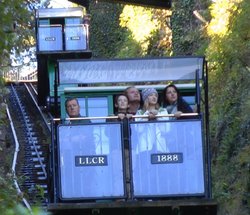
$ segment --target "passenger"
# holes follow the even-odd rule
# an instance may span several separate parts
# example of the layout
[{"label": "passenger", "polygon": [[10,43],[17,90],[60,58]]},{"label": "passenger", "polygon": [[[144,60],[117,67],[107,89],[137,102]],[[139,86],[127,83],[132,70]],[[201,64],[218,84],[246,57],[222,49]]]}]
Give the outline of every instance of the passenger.
[{"label": "passenger", "polygon": [[[138,123],[138,127],[137,131],[140,137],[139,138],[140,145],[139,143],[136,150],[138,154],[138,152],[147,151],[153,149],[153,148],[157,150],[157,151],[166,152],[168,151],[167,146],[166,140],[163,136],[169,131],[169,123],[157,123],[155,124],[149,124],[139,125]],[[136,118],[135,121],[161,120],[169,120],[169,117],[165,116],[161,117],[156,117],[156,115],[160,116],[161,115],[168,115],[167,109],[163,108],[159,108],[158,99],[158,95],[157,91],[153,88],[147,88],[142,91],[142,97],[144,102],[143,109],[138,110],[136,115],[138,115],[149,116],[145,118]]]},{"label": "passenger", "polygon": [[[64,185],[65,187],[69,186],[68,192],[72,193],[77,196],[90,195],[88,196],[94,195],[95,191],[96,185],[95,181],[98,181],[98,176],[97,172],[92,170],[93,169],[86,168],[81,172],[79,168],[75,168],[75,160],[77,155],[86,156],[91,156],[96,155],[96,145],[94,141],[94,134],[93,125],[86,123],[90,123],[89,119],[71,119],[66,121],[66,124],[72,124],[75,126],[70,126],[61,134],[62,136],[61,140],[65,143],[63,163],[71,165],[63,165],[64,171],[71,175],[70,179],[67,180],[71,183],[68,185]],[[78,118],[82,117],[80,113],[80,107],[79,102],[77,98],[68,98],[65,102],[65,108],[67,113],[70,118]],[[91,178],[87,186],[81,180],[89,179]]]},{"label": "passenger", "polygon": [[153,88],[147,88],[142,91],[142,97],[144,104],[143,103],[143,108],[138,110],[136,114],[137,115],[148,115],[148,118],[137,118],[136,121],[141,120],[145,120],[143,121],[150,120],[169,120],[169,117],[162,117],[156,118],[156,115],[168,115],[168,113],[167,109],[160,107],[160,105],[158,103],[158,92]]},{"label": "passenger", "polygon": [[127,88],[126,88],[124,92],[124,93],[128,98],[129,100],[129,104],[128,113],[132,113],[130,114],[135,115],[137,111],[137,109],[138,111],[141,105],[141,96],[139,91],[136,87],[132,86],[131,86]]},{"label": "passenger", "polygon": [[163,103],[163,107],[166,108],[169,114],[174,114],[175,118],[187,118],[180,115],[183,113],[193,113],[193,111],[192,109],[182,97],[178,89],[175,85],[171,84],[167,86],[166,86],[164,90],[163,91],[163,98],[164,96]]},{"label": "passenger", "polygon": [[169,149],[168,142],[166,136],[170,129],[169,123],[161,122],[157,120],[167,120],[170,118],[166,116],[156,117],[156,115],[168,115],[168,111],[164,108],[160,108],[158,102],[158,95],[157,91],[153,88],[149,88],[142,90],[141,94],[144,103],[143,108],[137,111],[136,115],[138,115],[149,116],[146,118],[138,118],[136,116],[135,121],[146,121],[151,120],[151,123],[141,123],[135,124],[131,137],[132,146],[133,176],[135,178],[134,185],[140,193],[150,193],[154,190],[157,185],[157,178],[159,175],[161,167],[155,168],[155,166],[151,164],[151,159],[153,154],[164,153],[168,153]]},{"label": "passenger", "polygon": [[[130,186],[129,160],[129,147],[128,138],[129,140],[128,133],[128,120],[132,119],[132,114],[127,113],[129,106],[129,102],[128,97],[124,94],[120,94],[115,97],[115,106],[116,110],[115,115],[118,116],[118,119],[107,119],[107,122],[123,121],[123,137],[124,141],[125,157],[125,165],[126,171],[125,169],[126,175],[126,184],[127,190],[130,190]],[[118,148],[113,148],[112,151],[112,159],[113,163],[112,167],[114,172],[118,170],[117,164],[118,165],[120,164],[116,161],[118,161],[120,154],[120,150],[117,144],[114,145]],[[112,179],[119,181],[119,177],[117,180],[115,175]],[[130,191],[128,195],[130,196]],[[111,135],[108,136],[112,136],[112,133]]]},{"label": "passenger", "polygon": [[116,120],[120,121],[126,118],[132,118],[132,114],[130,114],[128,113],[129,103],[128,97],[124,94],[120,94],[115,97],[115,107],[117,110],[115,113],[116,116],[118,116],[118,119],[112,120],[114,119],[108,120],[106,121],[118,121]]},{"label": "passenger", "polygon": [[[65,102],[65,108],[67,113],[70,118],[78,118],[82,117],[80,113],[80,106],[77,98],[68,98]],[[90,123],[90,120],[89,119],[85,119],[83,120],[72,120],[72,122],[77,123],[81,122],[82,123]]]}]

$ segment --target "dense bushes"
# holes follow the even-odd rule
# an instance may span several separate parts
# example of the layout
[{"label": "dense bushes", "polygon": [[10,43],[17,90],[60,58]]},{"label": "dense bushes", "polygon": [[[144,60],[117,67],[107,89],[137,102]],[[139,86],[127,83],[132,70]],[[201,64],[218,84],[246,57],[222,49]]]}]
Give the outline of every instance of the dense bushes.
[{"label": "dense bushes", "polygon": [[[250,43],[249,15],[250,11],[250,1],[228,1],[222,0],[214,4],[212,8],[212,14],[213,18],[208,29],[208,33],[211,39],[207,51],[207,58],[209,63],[210,75],[210,90],[211,132],[211,142],[213,150],[213,163],[214,197],[220,202],[220,209],[219,214],[236,214],[247,215],[250,211],[250,159],[249,155],[250,149],[249,140],[250,136],[249,132],[250,124],[249,113],[250,115],[250,95],[249,91],[250,81],[250,60],[249,62],[250,51],[249,47]],[[224,25],[221,25],[220,20],[224,20]]]}]

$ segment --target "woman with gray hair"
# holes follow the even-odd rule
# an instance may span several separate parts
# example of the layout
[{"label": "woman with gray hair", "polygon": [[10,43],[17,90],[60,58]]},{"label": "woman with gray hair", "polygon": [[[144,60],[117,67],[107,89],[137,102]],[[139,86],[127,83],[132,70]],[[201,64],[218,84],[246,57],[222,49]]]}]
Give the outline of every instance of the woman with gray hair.
[{"label": "woman with gray hair", "polygon": [[153,88],[145,88],[147,89],[143,89],[141,93],[143,102],[143,106],[142,109],[138,110],[136,114],[137,115],[146,115],[149,117],[147,118],[136,118],[136,121],[140,121],[157,120],[169,120],[169,117],[156,117],[156,115],[158,116],[163,115],[167,115],[168,113],[167,109],[165,108],[160,107],[160,106],[158,103],[158,92]]},{"label": "woman with gray hair", "polygon": [[[140,145],[139,143],[135,151],[140,152],[148,150],[155,149],[156,151],[167,152],[168,150],[166,141],[164,137],[164,134],[169,131],[169,123],[151,123],[149,124],[138,124],[137,129],[137,131],[140,137]],[[144,104],[143,105],[143,109],[138,110],[136,116],[135,121],[162,120],[169,120],[168,116],[159,117],[162,115],[167,115],[168,113],[166,109],[164,108],[160,108],[158,102],[158,92],[153,88],[147,88],[141,91],[141,93]],[[149,116],[147,117],[141,117],[140,119],[139,115],[145,116]]]},{"label": "woman with gray hair", "polygon": [[[143,108],[137,111],[135,118],[134,120],[142,123],[137,123],[133,126],[134,130],[132,130],[131,134],[132,150],[133,174],[133,178],[135,178],[134,185],[138,190],[136,192],[149,193],[156,189],[156,187],[160,187],[160,184],[157,185],[157,177],[160,177],[159,173],[160,174],[162,166],[155,165],[151,163],[153,155],[165,153],[169,153],[169,149],[167,140],[166,135],[169,131],[170,127],[168,122],[163,122],[163,120],[167,120],[170,118],[168,116],[164,116],[160,117],[162,115],[167,115],[168,111],[164,108],[160,108],[158,102],[158,92],[153,88],[147,88],[142,90],[141,94],[143,101]],[[149,122],[142,122],[144,121],[151,121]]]}]

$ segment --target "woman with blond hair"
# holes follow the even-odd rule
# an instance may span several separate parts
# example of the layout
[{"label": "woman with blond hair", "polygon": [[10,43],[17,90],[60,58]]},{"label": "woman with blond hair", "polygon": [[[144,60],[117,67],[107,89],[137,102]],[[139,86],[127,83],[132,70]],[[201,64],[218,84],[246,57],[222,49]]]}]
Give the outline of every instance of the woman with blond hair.
[{"label": "woman with blond hair", "polygon": [[160,107],[160,105],[158,103],[158,92],[153,88],[145,88],[147,89],[143,89],[141,93],[143,101],[143,105],[142,109],[138,110],[136,114],[137,115],[141,115],[148,116],[148,118],[137,118],[136,121],[141,121],[141,120],[145,121],[150,120],[169,120],[169,117],[157,117],[155,116],[167,115],[168,113],[167,109]]},{"label": "woman with blond hair", "polygon": [[169,153],[169,149],[168,144],[166,137],[169,130],[170,126],[168,122],[163,122],[163,120],[167,120],[170,118],[167,116],[163,116],[168,114],[168,112],[165,108],[161,108],[158,103],[158,92],[153,88],[145,88],[141,93],[143,101],[143,105],[142,109],[138,110],[134,120],[142,123],[136,123],[133,128],[131,137],[132,141],[132,152],[133,172],[133,176],[135,179],[134,186],[137,191],[135,192],[144,193],[149,193],[156,189],[155,187],[160,187],[160,184],[157,185],[157,177],[161,177],[159,175],[161,171],[162,166],[152,164],[152,156],[159,154],[165,153]]},{"label": "woman with blond hair", "polygon": [[[137,153],[145,151],[153,150],[153,149],[157,151],[166,152],[168,151],[167,144],[163,134],[164,134],[169,131],[169,124],[167,123],[151,123],[149,124],[138,124],[138,128],[137,131],[140,137],[140,143],[138,144],[136,149]],[[153,88],[147,88],[143,90],[142,90],[143,108],[137,111],[135,121],[169,120],[169,116],[164,116],[160,116],[169,114],[165,108],[161,108],[158,103],[158,92]],[[141,114],[143,117],[140,117]]]}]

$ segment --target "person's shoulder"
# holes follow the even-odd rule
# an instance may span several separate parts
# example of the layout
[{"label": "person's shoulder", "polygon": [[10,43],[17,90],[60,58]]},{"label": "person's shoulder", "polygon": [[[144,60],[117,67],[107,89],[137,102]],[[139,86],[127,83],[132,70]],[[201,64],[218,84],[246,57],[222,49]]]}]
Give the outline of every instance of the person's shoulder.
[{"label": "person's shoulder", "polygon": [[190,113],[194,112],[190,105],[182,98],[179,102],[178,109],[181,109],[178,111],[181,111],[185,113],[189,113],[192,112]]},{"label": "person's shoulder", "polygon": [[[136,112],[136,115],[139,115],[137,116],[142,115],[140,116],[148,115],[148,111],[145,112],[144,110],[140,109]],[[149,119],[145,118],[141,118],[139,117],[134,119],[136,120],[134,121],[146,121]]]},{"label": "person's shoulder", "polygon": [[158,109],[158,113],[163,113],[167,112],[167,109],[163,107],[161,107]]},{"label": "person's shoulder", "polygon": [[165,107],[161,107],[157,110],[160,111],[165,111],[167,109]]},{"label": "person's shoulder", "polygon": [[145,113],[146,112],[141,109],[139,109],[138,111],[137,109],[136,115],[144,115]]}]

